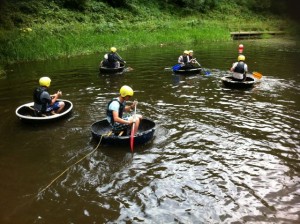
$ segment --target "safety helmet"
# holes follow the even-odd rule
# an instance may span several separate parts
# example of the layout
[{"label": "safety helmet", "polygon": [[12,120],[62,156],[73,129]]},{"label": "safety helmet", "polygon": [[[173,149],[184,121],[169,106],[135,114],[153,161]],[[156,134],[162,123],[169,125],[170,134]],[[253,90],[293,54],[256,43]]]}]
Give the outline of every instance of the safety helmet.
[{"label": "safety helmet", "polygon": [[114,47],[112,47],[110,48],[111,52],[116,52],[118,50]]},{"label": "safety helmet", "polygon": [[193,50],[189,50],[189,53],[193,53]]},{"label": "safety helmet", "polygon": [[133,92],[132,88],[126,85],[122,86],[120,89],[120,93],[121,97],[132,96],[133,96],[134,92]]},{"label": "safety helmet", "polygon": [[51,79],[48,77],[41,77],[39,80],[39,82],[40,86],[44,86],[49,87],[51,82]]},{"label": "safety helmet", "polygon": [[182,53],[187,54],[189,54],[189,52],[190,51],[186,50]]},{"label": "safety helmet", "polygon": [[245,56],[243,55],[239,55],[238,57],[238,61],[245,61]]}]

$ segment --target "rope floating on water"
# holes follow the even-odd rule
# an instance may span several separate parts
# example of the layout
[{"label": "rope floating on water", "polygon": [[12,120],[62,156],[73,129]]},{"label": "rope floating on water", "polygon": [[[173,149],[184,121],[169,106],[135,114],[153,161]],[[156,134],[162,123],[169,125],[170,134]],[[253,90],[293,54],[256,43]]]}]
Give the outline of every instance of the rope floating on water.
[{"label": "rope floating on water", "polygon": [[[58,179],[69,170],[69,169],[77,164],[95,152],[98,148],[99,147],[103,137],[103,136],[102,134],[98,144],[97,145],[93,151],[87,154],[73,164],[71,165],[62,172],[56,177],[45,187],[40,191],[39,191],[37,195],[39,195],[45,191]],[[111,135],[112,132],[108,132],[110,133],[106,134],[107,136]]]}]

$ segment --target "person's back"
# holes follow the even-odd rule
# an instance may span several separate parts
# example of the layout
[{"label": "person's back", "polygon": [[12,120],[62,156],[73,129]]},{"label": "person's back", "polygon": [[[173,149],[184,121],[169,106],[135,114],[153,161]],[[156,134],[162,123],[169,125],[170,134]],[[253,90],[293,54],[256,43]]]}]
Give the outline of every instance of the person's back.
[{"label": "person's back", "polygon": [[108,52],[107,67],[113,68],[116,67],[116,63],[117,61],[116,56],[114,52],[110,52],[109,54]]},{"label": "person's back", "polygon": [[44,87],[38,87],[34,90],[33,94],[34,108],[37,112],[38,114],[43,113],[45,113],[47,108],[51,102],[51,97],[46,88]]},{"label": "person's back", "polygon": [[108,53],[108,60],[107,58],[108,63],[107,67],[113,68],[117,68],[120,67],[120,63],[127,63],[116,53],[117,49],[115,47],[111,47],[110,51],[112,52]]},{"label": "person's back", "polygon": [[238,62],[235,62],[232,66],[230,70],[231,71],[233,72],[233,79],[237,81],[245,81],[246,79],[246,74],[248,71],[248,67],[246,63],[244,62],[245,60],[245,56],[243,55],[239,55],[238,58]]},{"label": "person's back", "polygon": [[233,72],[243,74],[245,73],[245,63],[243,61],[239,61],[239,63],[238,61],[235,67],[234,66]]}]

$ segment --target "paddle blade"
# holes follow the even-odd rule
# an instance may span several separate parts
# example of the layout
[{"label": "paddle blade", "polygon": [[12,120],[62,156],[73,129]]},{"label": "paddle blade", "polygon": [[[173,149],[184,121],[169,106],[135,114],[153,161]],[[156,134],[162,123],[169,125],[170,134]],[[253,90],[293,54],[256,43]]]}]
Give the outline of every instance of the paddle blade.
[{"label": "paddle blade", "polygon": [[181,67],[181,65],[179,64],[177,64],[173,66],[172,69],[174,71],[176,71],[180,69]]},{"label": "paddle blade", "polygon": [[204,70],[204,72],[206,76],[210,76],[211,75],[210,71]]},{"label": "paddle blade", "polygon": [[133,154],[134,144],[134,137],[135,127],[135,123],[133,123],[132,126],[131,134],[130,139],[130,145],[131,151]]},{"label": "paddle blade", "polygon": [[252,74],[255,78],[260,79],[262,78],[262,74],[257,72],[253,72]]}]

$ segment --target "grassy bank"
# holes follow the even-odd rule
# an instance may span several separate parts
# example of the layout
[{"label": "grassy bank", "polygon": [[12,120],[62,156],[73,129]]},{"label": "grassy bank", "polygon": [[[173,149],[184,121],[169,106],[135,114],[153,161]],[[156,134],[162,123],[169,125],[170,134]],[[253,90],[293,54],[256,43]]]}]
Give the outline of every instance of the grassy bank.
[{"label": "grassy bank", "polygon": [[45,13],[48,15],[46,19],[41,19],[41,14],[34,22],[22,24],[22,28],[16,28],[9,30],[4,30],[0,31],[0,65],[22,61],[42,60],[63,57],[71,57],[77,55],[81,55],[95,53],[101,51],[106,51],[112,46],[116,46],[120,49],[133,48],[133,47],[140,48],[147,46],[158,45],[162,43],[171,45],[175,45],[183,43],[190,43],[220,41],[226,41],[230,40],[230,31],[239,31],[260,30],[264,31],[281,30],[286,27],[287,21],[283,19],[270,16],[266,17],[248,11],[244,12],[242,8],[238,8],[234,5],[230,4],[223,4],[212,10],[204,14],[197,13],[187,16],[178,15],[161,11],[156,7],[139,6],[134,13],[120,9],[113,9],[105,6],[106,14],[74,12],[65,9],[60,11],[55,5],[51,5],[39,12],[45,17]]},{"label": "grassy bank", "polygon": [[187,24],[189,22],[175,21],[171,22],[162,26],[157,27],[157,21],[153,21],[154,26],[148,25],[144,29],[142,24],[138,27],[134,27],[119,29],[112,32],[107,32],[103,33],[95,31],[94,27],[88,26],[80,26],[80,24],[73,25],[69,31],[57,30],[56,31],[40,29],[36,27],[29,31],[17,31],[6,34],[5,41],[5,47],[1,50],[4,54],[0,56],[0,60],[7,62],[35,60],[39,60],[60,57],[68,57],[83,54],[89,54],[100,51],[105,51],[111,46],[116,46],[121,49],[136,47],[138,48],[146,46],[157,45],[161,43],[175,44],[187,42],[208,41],[214,41],[229,40],[230,37],[229,32],[226,28],[214,26],[207,24],[195,27]]}]

